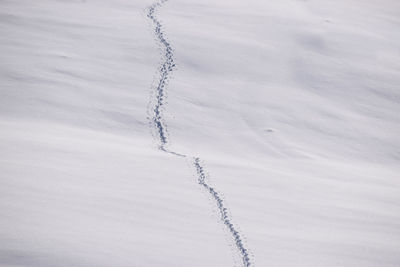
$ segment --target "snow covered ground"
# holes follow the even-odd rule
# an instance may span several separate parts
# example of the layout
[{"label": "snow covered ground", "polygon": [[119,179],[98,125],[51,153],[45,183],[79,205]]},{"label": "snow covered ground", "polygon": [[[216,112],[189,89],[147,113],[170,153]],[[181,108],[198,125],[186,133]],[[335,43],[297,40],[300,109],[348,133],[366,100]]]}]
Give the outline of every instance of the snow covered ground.
[{"label": "snow covered ground", "polygon": [[160,151],[158,138],[151,125],[150,111],[159,75],[157,69],[163,61],[163,53],[147,13],[152,0],[0,0],[0,266],[82,267],[129,266],[174,266],[209,267],[242,266],[242,261],[229,232],[220,219],[216,203],[198,182],[198,177],[192,157],[200,157],[209,181],[223,197],[233,222],[251,253],[251,266],[338,266],[353,267],[400,266],[400,2],[393,0],[267,0],[228,1],[218,0],[169,0],[155,11],[166,37],[173,48],[175,67],[167,86],[163,120],[168,129],[168,149],[188,156],[184,158]]}]

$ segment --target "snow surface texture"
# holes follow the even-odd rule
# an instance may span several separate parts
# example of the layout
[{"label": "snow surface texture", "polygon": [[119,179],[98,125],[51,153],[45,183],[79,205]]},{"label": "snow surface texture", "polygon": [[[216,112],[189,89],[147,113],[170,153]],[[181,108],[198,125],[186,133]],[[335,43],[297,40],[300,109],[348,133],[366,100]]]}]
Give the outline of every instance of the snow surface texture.
[{"label": "snow surface texture", "polygon": [[[269,1],[169,0],[158,11],[157,16],[173,48],[175,67],[168,80],[167,101],[162,118],[168,126],[168,148],[181,154],[199,157],[206,163],[208,175],[202,176],[222,193],[239,233],[246,234],[244,242],[254,255],[251,259],[254,266],[400,266],[400,93],[398,89],[400,82],[400,2],[392,0],[343,0],[333,1],[273,0]],[[149,134],[149,99],[155,99],[154,86],[161,76],[154,71],[163,62],[153,24],[147,16],[147,8],[154,3],[150,0],[34,0],[1,0],[0,5],[0,165],[0,266],[194,266],[240,266],[242,261],[227,227],[218,221],[221,217],[215,200],[200,184],[202,177],[195,161],[160,151],[157,133]]]}]

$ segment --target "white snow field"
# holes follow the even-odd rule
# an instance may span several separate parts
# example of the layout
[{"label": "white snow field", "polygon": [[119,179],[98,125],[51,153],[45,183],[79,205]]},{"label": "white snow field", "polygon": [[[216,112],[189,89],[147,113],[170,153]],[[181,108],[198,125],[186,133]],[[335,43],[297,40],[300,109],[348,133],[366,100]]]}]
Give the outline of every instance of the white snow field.
[{"label": "white snow field", "polygon": [[[170,0],[156,6],[157,0],[0,0],[0,266],[53,267],[230,267],[234,266],[283,267],[375,267],[400,266],[400,2],[396,0]],[[157,97],[161,97],[162,125],[166,138],[164,149],[154,110]],[[170,67],[161,96],[157,86],[163,74],[159,67],[167,61]],[[214,188],[225,205],[221,208],[205,185]],[[221,218],[222,208],[226,207],[233,229]],[[176,67],[169,60],[160,33],[172,49],[169,53]],[[246,260],[233,233],[237,234],[248,256]],[[154,21],[148,16],[151,5],[154,9]],[[162,26],[158,36],[155,20]]]}]

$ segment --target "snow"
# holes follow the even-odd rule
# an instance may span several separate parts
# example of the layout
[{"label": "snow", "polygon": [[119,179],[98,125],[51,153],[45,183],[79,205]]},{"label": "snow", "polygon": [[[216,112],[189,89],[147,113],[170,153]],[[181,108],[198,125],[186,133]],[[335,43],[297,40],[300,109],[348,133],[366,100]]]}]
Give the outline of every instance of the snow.
[{"label": "snow", "polygon": [[153,0],[41,1],[4,0],[0,2],[0,196],[0,266],[216,266],[241,266],[241,260],[230,234],[221,222],[216,204],[198,183],[196,168],[191,157],[200,157],[209,181],[223,197],[232,219],[251,254],[252,266],[400,266],[400,91],[400,61],[399,2],[392,0],[302,1],[298,0],[198,1],[169,0],[157,9],[157,16],[174,51],[175,68],[168,83],[164,120],[168,128],[168,149],[188,156],[183,158],[159,150],[157,137],[149,124],[149,104],[154,96],[154,85],[159,77],[157,71],[163,55],[146,12]]}]

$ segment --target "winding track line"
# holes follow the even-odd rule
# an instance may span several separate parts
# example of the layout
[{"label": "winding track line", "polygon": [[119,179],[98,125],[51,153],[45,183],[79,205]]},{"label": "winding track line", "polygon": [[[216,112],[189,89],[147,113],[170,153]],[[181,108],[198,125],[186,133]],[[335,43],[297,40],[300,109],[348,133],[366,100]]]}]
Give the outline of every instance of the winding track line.
[{"label": "winding track line", "polygon": [[162,116],[162,110],[165,105],[165,91],[167,83],[169,79],[170,74],[174,69],[175,66],[173,57],[172,48],[168,41],[166,40],[162,31],[162,25],[157,19],[155,15],[156,8],[168,0],[162,0],[157,2],[150,6],[147,15],[152,21],[155,26],[155,33],[158,40],[163,47],[163,52],[164,61],[160,67],[159,72],[160,78],[156,87],[156,102],[154,106],[154,112],[152,120],[154,126],[158,133],[160,143],[159,148],[162,150],[166,150],[166,146],[168,142],[167,137],[167,129]]},{"label": "winding track line", "polygon": [[[157,133],[157,137],[160,150],[181,157],[187,157],[186,155],[172,151],[166,148],[168,144],[167,131],[167,126],[163,117],[163,112],[165,105],[167,83],[175,66],[172,47],[166,39],[163,31],[161,22],[157,19],[156,14],[157,8],[169,0],[161,0],[152,4],[148,9],[147,17],[151,20],[155,27],[154,30],[161,47],[163,54],[163,62],[160,66],[159,71],[159,79],[155,88],[155,104],[150,103],[149,107],[152,107],[152,113],[151,124]],[[214,187],[207,183],[206,178],[205,170],[201,163],[200,158],[194,157],[194,166],[196,170],[198,178],[198,182],[210,195],[215,202],[220,214],[220,219],[230,233],[242,260],[242,266],[247,267],[254,266],[251,262],[248,249],[246,248],[240,233],[235,227],[229,215],[229,211],[225,205],[223,199]]]},{"label": "winding track line", "polygon": [[222,198],[216,190],[206,182],[206,177],[204,169],[200,163],[200,158],[195,158],[194,161],[198,176],[198,183],[202,186],[209,192],[216,203],[221,216],[221,220],[225,225],[228,229],[234,238],[235,244],[241,255],[243,262],[244,267],[250,267],[251,265],[249,254],[249,251],[246,249],[239,232],[235,228],[229,216],[228,210],[225,206]]}]

